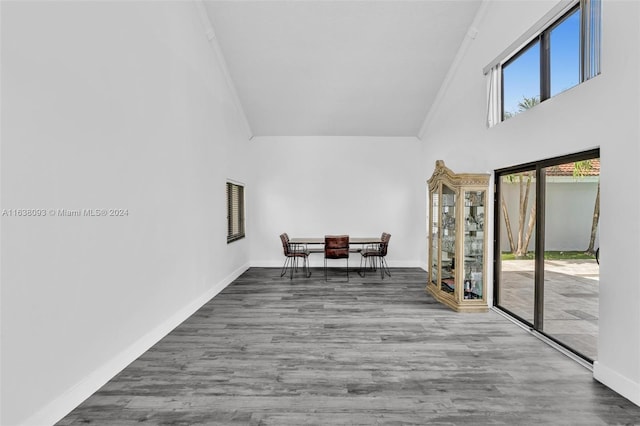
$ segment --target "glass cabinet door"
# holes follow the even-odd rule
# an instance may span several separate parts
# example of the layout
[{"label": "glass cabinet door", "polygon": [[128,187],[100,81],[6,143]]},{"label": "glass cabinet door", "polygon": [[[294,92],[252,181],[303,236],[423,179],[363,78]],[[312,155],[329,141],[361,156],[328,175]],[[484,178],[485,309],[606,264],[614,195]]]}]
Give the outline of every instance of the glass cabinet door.
[{"label": "glass cabinet door", "polygon": [[483,293],[484,236],[485,218],[485,191],[473,191],[464,191],[464,245],[463,243],[464,269],[463,273],[464,281],[464,299],[483,299]]},{"label": "glass cabinet door", "polygon": [[438,273],[438,256],[439,238],[440,234],[439,229],[439,193],[435,190],[431,195],[432,199],[431,212],[431,246],[430,250],[431,262],[430,268],[431,272],[431,283],[439,288]]},{"label": "glass cabinet door", "polygon": [[456,201],[456,194],[454,190],[443,184],[442,187],[441,213],[441,248],[440,252],[441,258],[441,290],[447,293],[454,294],[455,290],[455,269],[456,265],[455,252],[456,209],[455,205]]}]

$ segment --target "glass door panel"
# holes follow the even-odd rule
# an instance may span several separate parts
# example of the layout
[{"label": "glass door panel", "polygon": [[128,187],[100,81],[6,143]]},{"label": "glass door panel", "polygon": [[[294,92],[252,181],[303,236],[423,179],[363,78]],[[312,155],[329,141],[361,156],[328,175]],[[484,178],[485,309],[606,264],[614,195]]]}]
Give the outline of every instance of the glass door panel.
[{"label": "glass door panel", "polygon": [[599,246],[597,229],[599,212],[599,158],[582,161],[566,163],[543,168],[545,178],[544,287],[543,332],[592,360],[597,358],[598,312],[599,288],[599,267],[595,258],[595,249]]},{"label": "glass door panel", "polygon": [[455,270],[456,266],[455,251],[455,223],[456,219],[455,202],[456,194],[454,190],[445,185],[442,185],[442,195],[441,206],[442,210],[441,225],[441,236],[442,240],[441,249],[441,289],[449,293],[454,294],[455,284]]},{"label": "glass door panel", "polygon": [[501,176],[500,185],[500,202],[499,219],[501,228],[499,245],[501,258],[497,302],[499,306],[528,323],[533,325],[534,319],[535,295],[535,266],[536,192],[535,169]]},{"label": "glass door panel", "polygon": [[439,193],[435,191],[432,195],[431,218],[431,247],[430,251],[432,276],[430,277],[431,283],[435,285],[439,288],[438,273],[439,268],[438,265],[438,251],[440,234],[439,229],[439,217],[438,213],[439,209]]},{"label": "glass door panel", "polygon": [[464,229],[464,245],[463,249],[464,265],[464,299],[483,299],[483,284],[482,279],[483,275],[484,255],[484,229],[485,207],[485,191],[465,191],[464,196],[464,216],[465,220]]}]

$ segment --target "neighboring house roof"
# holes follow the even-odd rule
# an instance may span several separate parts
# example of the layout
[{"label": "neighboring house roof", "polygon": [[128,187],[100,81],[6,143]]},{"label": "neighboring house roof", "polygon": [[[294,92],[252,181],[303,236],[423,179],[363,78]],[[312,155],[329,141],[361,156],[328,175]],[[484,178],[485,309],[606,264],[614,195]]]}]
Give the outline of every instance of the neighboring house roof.
[{"label": "neighboring house roof", "polygon": [[[574,163],[568,163],[554,166],[552,166],[546,169],[546,176],[574,176]],[[581,172],[576,175],[580,176],[600,176],[600,159],[592,159],[587,161],[589,161],[590,165],[584,168]]]}]

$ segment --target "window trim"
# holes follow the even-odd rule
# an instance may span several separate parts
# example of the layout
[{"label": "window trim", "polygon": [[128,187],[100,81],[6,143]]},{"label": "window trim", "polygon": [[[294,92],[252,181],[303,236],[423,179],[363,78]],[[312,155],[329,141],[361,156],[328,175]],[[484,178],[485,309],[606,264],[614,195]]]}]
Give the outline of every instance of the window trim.
[{"label": "window trim", "polygon": [[[546,333],[543,328],[544,316],[544,256],[540,256],[540,252],[544,252],[546,215],[545,204],[546,200],[545,189],[545,175],[542,171],[549,167],[569,162],[574,162],[593,159],[601,159],[600,152],[600,146],[589,150],[545,159],[494,170],[494,194],[493,207],[494,211],[493,224],[493,275],[492,304],[494,308],[515,319],[520,323],[571,352],[592,365],[594,360],[550,334]],[[501,274],[502,262],[501,251],[502,217],[500,204],[502,187],[502,177],[509,174],[520,173],[525,171],[534,171],[536,182],[535,192],[536,214],[535,244],[534,297],[534,321],[530,322],[512,311],[500,303]]]},{"label": "window trim", "polygon": [[[552,31],[567,20],[570,16],[578,11],[582,14],[582,4],[578,2],[551,21],[534,37],[525,45],[513,53],[510,57],[500,64],[500,120],[505,122],[504,99],[504,69],[525,53],[535,44],[539,42],[539,85],[539,102],[542,103],[551,97],[551,54],[550,35]],[[583,59],[582,61],[583,54],[584,32],[582,26],[583,19],[581,14],[580,19],[580,59],[579,82],[574,87],[584,82]]]},{"label": "window trim", "polygon": [[542,96],[543,77],[542,72],[543,64],[542,57],[545,56],[542,52],[544,48],[542,42],[540,33],[538,36],[532,39],[525,45],[516,52],[510,58],[500,65],[499,75],[500,75],[500,122],[505,121],[504,98],[504,69],[510,64],[518,59],[537,43],[539,43],[539,51],[540,59],[539,63],[540,69],[540,99]]},{"label": "window trim", "polygon": [[531,28],[499,54],[496,58],[483,68],[484,75],[488,74],[492,68],[507,62],[516,55],[534,40],[538,38],[540,34],[568,13],[567,12],[580,4],[580,0],[563,0],[552,9],[533,25]]},{"label": "window trim", "polygon": [[[551,69],[549,45],[551,32],[573,14],[579,11],[580,15],[579,54],[580,69],[577,84],[571,87],[575,87],[601,74],[602,8],[602,0],[562,0],[548,12],[527,31],[485,67],[483,71],[487,79],[487,95],[486,126],[490,128],[501,122],[505,121],[504,106],[504,86],[503,69],[525,52],[537,41],[540,43],[540,64],[541,68],[539,76],[541,86],[539,103],[551,98]],[[561,94],[564,90],[553,95]]]},{"label": "window trim", "polygon": [[[227,244],[245,238],[245,189],[245,185],[235,181],[227,180],[226,185],[227,213]],[[234,192],[234,188],[237,189],[237,200],[233,200]],[[234,232],[235,223],[237,221],[238,231]],[[234,209],[237,213],[237,217],[234,216]]]}]

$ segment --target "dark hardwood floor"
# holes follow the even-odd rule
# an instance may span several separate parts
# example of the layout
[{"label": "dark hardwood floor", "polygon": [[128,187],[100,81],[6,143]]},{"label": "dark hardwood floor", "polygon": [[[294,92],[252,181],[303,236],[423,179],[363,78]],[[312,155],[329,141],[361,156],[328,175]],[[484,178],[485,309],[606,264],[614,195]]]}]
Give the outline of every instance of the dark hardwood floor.
[{"label": "dark hardwood floor", "polygon": [[[392,278],[372,274],[364,279],[352,272],[350,282],[324,282],[322,269],[313,269],[312,277],[279,278],[279,269],[252,268],[58,423],[64,425],[92,423],[103,425],[162,424],[193,425],[205,424],[278,425],[464,424],[559,425],[640,424],[640,409],[593,379],[591,372],[491,310],[484,314],[458,314],[439,304],[424,292],[426,273],[420,269],[405,268],[392,269]],[[335,280],[345,277],[332,270]]]}]

